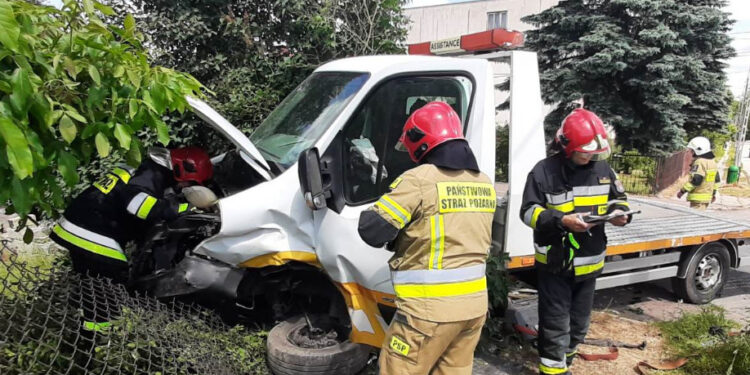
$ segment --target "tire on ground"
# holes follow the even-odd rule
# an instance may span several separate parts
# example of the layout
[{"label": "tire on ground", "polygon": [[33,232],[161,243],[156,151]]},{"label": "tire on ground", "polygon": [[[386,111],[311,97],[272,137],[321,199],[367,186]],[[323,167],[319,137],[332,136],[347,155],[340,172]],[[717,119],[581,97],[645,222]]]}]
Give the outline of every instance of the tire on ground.
[{"label": "tire on ground", "polygon": [[267,341],[267,356],[269,367],[275,375],[321,375],[325,374],[334,375],[349,375],[358,373],[367,363],[371,348],[366,345],[352,343],[348,340],[333,346],[317,349],[305,348],[295,345],[289,338],[290,333],[306,325],[304,317],[298,316],[277,324],[269,333]]},{"label": "tire on ground", "polygon": [[[696,252],[695,256],[683,260],[683,262],[689,262],[686,266],[686,277],[682,279],[676,277],[672,279],[672,285],[674,293],[684,300],[696,304],[705,304],[710,302],[720,293],[727,281],[730,270],[730,255],[728,250],[724,245],[714,242],[706,245]],[[703,291],[699,290],[695,279],[697,269],[701,261],[708,255],[713,255],[719,260],[720,272],[720,278],[714,286],[707,290]]]}]

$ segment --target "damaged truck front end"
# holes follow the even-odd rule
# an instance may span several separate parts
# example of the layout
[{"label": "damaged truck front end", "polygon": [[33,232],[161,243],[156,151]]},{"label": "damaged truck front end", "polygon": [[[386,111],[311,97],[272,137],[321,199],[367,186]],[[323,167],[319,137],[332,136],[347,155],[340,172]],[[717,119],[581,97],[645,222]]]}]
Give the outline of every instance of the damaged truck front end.
[{"label": "damaged truck front end", "polygon": [[443,100],[453,107],[465,123],[471,147],[476,150],[482,171],[489,174],[494,172],[494,126],[482,126],[487,122],[494,122],[494,105],[488,96],[493,92],[491,68],[486,61],[412,56],[375,56],[337,60],[320,67],[287,97],[248,138],[202,101],[189,100],[195,112],[234,144],[237,149],[212,159],[218,172],[220,196],[215,209],[220,218],[220,228],[190,248],[176,266],[149,285],[154,294],[165,297],[189,294],[208,296],[224,308],[230,307],[240,319],[282,321],[269,334],[268,362],[274,372],[288,374],[319,373],[354,374],[365,365],[370,349],[381,347],[395,304],[388,262],[393,254],[382,248],[371,248],[358,237],[357,222],[361,212],[371,206],[400,174],[415,165],[406,154],[394,149],[409,113],[430,100]]}]

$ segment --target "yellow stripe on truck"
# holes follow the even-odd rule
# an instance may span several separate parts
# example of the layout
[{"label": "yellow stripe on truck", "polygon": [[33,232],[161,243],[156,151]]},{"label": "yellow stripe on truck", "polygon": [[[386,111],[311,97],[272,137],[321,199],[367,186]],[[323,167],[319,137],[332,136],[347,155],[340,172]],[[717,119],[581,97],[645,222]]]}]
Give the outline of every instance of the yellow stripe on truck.
[{"label": "yellow stripe on truck", "polygon": [[268,266],[278,266],[283,265],[291,261],[295,261],[312,265],[316,267],[321,268],[319,261],[315,253],[303,251],[281,251],[262,255],[245,261],[239,264],[238,267],[253,268],[260,268]]}]

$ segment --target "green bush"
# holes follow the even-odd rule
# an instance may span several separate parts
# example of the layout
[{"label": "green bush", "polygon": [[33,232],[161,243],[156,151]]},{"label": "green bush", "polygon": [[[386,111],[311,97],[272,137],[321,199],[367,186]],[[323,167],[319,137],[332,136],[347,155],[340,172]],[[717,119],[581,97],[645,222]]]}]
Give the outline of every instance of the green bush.
[{"label": "green bush", "polygon": [[[377,54],[402,53],[407,30],[408,20],[403,13],[404,0],[342,1],[314,0],[187,0],[178,2],[171,0],[107,0],[114,8],[133,11],[152,48],[150,57],[155,63],[190,73],[217,94],[209,99],[212,106],[243,132],[250,134],[280,101],[319,65],[334,59],[352,56]],[[193,144],[211,148],[213,135],[191,131],[183,131],[176,144]],[[195,129],[193,121],[180,119],[174,124],[181,129]]]},{"label": "green bush", "polygon": [[[722,129],[721,131],[712,131],[706,130],[702,131],[700,135],[709,139],[717,161],[721,159],[727,151],[732,151],[730,150],[726,150],[726,143],[733,140],[737,132],[737,127],[733,124],[729,124],[726,129]],[[733,162],[734,155],[729,155],[729,164],[731,165]]]},{"label": "green bush", "polygon": [[677,357],[687,357],[688,361],[682,370],[686,375],[723,374],[732,375],[742,375],[750,373],[750,335],[745,333],[737,336],[728,336],[728,332],[739,327],[738,324],[726,318],[724,309],[716,306],[705,307],[700,313],[687,313],[676,321],[656,323],[665,339],[670,354]]},{"label": "green bush", "polygon": [[185,112],[187,105],[185,95],[201,96],[202,85],[191,76],[168,69],[149,65],[142,35],[136,29],[134,16],[126,15],[121,26],[104,24],[102,18],[115,16],[113,9],[92,0],[66,1],[61,10],[20,1],[0,1],[0,139],[0,148],[6,156],[0,158],[0,205],[8,204],[8,211],[19,213],[23,219],[30,213],[39,214],[43,212],[54,217],[65,205],[63,186],[74,187],[80,180],[79,169],[99,158],[104,159],[117,155],[135,166],[140,162],[143,145],[138,136],[145,132],[166,146],[170,140],[170,131],[162,117],[169,112]]},{"label": "green bush", "polygon": [[495,181],[502,182],[508,182],[509,164],[509,126],[496,126],[496,162]]},{"label": "green bush", "polygon": [[637,150],[630,150],[620,154],[620,162],[618,166],[618,172],[637,175],[641,177],[649,177],[654,175],[656,164],[656,158],[654,157],[641,155]]}]

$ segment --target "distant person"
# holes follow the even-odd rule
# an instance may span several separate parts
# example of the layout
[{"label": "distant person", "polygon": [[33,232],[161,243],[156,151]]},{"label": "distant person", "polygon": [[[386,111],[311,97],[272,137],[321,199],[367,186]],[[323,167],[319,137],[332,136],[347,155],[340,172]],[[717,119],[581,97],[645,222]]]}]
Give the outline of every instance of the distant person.
[{"label": "distant person", "polygon": [[720,176],[714,154],[711,149],[710,141],[704,137],[696,137],[691,139],[687,146],[692,152],[693,159],[690,171],[690,180],[684,184],[681,190],[676,194],[679,199],[687,192],[687,199],[690,203],[691,208],[702,210],[706,210],[710,204],[715,201],[720,182]]}]

